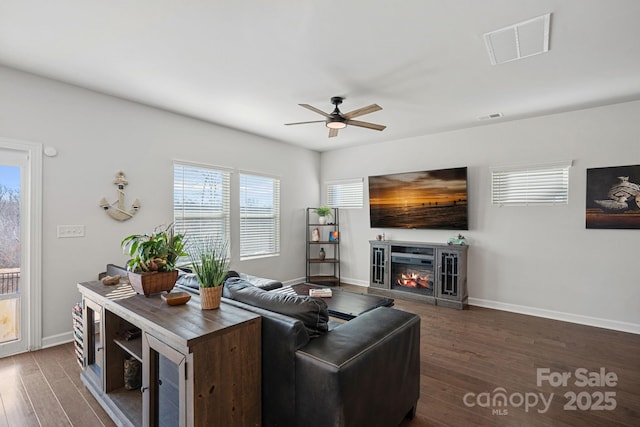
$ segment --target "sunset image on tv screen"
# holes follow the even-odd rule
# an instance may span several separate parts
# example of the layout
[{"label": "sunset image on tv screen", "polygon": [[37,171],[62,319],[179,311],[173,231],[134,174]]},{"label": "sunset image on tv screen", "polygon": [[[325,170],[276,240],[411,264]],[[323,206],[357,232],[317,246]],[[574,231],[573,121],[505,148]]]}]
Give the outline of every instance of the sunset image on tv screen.
[{"label": "sunset image on tv screen", "polygon": [[468,230],[467,195],[467,167],[427,171],[402,173],[369,177],[369,196],[371,228],[416,228],[462,230]]}]

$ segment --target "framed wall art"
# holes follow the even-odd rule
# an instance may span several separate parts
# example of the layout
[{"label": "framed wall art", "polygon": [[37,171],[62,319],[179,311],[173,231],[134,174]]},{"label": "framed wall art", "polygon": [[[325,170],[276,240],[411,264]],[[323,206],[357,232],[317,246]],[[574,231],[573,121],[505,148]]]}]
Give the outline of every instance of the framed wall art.
[{"label": "framed wall art", "polygon": [[640,165],[609,167],[587,169],[586,190],[586,229],[640,229]]}]

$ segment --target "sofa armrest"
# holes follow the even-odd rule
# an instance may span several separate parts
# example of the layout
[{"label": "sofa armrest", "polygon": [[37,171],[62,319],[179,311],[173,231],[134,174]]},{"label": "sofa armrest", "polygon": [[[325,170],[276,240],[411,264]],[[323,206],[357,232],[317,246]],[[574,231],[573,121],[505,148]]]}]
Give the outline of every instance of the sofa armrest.
[{"label": "sofa armrest", "polygon": [[381,307],[361,315],[333,330],[328,334],[312,341],[296,352],[296,390],[298,395],[307,397],[296,401],[296,417],[298,422],[307,427],[329,425],[398,425],[404,417],[413,410],[419,397],[420,371],[420,319],[417,315],[391,308]]}]

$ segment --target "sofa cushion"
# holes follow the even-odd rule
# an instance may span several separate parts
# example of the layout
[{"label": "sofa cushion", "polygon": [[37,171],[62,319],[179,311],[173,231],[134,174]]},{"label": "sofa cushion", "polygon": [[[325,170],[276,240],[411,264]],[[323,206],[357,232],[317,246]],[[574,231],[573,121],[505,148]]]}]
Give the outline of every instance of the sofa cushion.
[{"label": "sofa cushion", "polygon": [[[198,292],[200,287],[198,279],[195,273],[191,272],[191,270],[184,268],[179,268],[178,271],[178,278],[175,284],[179,286],[177,287],[186,288]],[[227,274],[224,280],[234,277],[239,277],[238,273],[232,270],[230,270]]]},{"label": "sofa cushion", "polygon": [[240,277],[240,274],[237,272],[233,270],[229,270],[226,275],[224,281],[228,280],[227,279]]},{"label": "sofa cushion", "polygon": [[232,278],[225,282],[223,293],[223,297],[232,299],[257,307],[289,316],[302,321],[309,336],[313,338],[320,336],[328,332],[328,324],[329,316],[326,302],[319,298],[304,297],[302,296],[269,292],[254,286],[247,281],[237,278]]},{"label": "sofa cushion", "polygon": [[244,273],[239,273],[239,277],[255,286],[268,291],[283,287],[282,282],[267,278],[263,278],[251,275]]},{"label": "sofa cushion", "polygon": [[186,271],[182,269],[178,269],[178,277],[176,283],[180,287],[185,287],[190,289],[199,291],[199,283],[196,274],[191,272]]}]

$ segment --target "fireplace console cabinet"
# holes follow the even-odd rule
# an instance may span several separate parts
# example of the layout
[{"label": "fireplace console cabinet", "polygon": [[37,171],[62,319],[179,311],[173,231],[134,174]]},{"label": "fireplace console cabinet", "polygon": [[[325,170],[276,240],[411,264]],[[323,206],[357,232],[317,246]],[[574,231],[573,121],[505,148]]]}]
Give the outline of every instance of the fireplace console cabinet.
[{"label": "fireplace console cabinet", "polygon": [[[218,310],[201,310],[196,298],[183,305],[169,306],[158,294],[147,297],[136,294],[128,284],[106,286],[97,281],[77,284],[82,297],[84,328],[84,360],[81,380],[119,426],[203,426],[208,425],[231,426],[260,426],[261,420],[261,318],[253,313],[223,303]],[[136,378],[136,370],[142,374]]]},{"label": "fireplace console cabinet", "polygon": [[467,304],[468,297],[467,288],[467,258],[468,246],[432,243],[371,240],[370,245],[370,256],[371,264],[369,293],[392,297],[412,299],[459,309],[463,309]]}]

